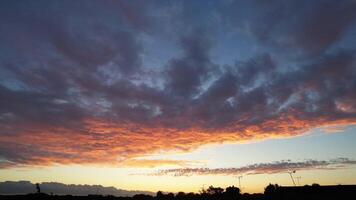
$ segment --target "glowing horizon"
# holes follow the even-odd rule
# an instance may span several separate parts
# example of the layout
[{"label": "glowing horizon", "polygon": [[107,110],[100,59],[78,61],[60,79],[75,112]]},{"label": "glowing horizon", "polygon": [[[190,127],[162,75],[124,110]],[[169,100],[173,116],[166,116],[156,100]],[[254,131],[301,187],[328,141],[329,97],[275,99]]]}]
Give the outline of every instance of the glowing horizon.
[{"label": "glowing horizon", "polygon": [[[322,162],[327,160],[340,158],[343,156],[350,159],[355,163],[355,160],[353,146],[355,127],[344,128],[338,129],[331,133],[327,130],[323,129],[317,130],[296,138],[277,139],[273,139],[242,144],[229,144],[206,146],[189,153],[178,153],[170,152],[143,157],[143,159],[154,160],[167,160],[180,161],[190,164],[183,166],[172,163],[163,163],[163,165],[126,166],[104,166],[82,165],[59,165],[44,167],[23,167],[11,169],[3,169],[0,181],[12,180],[16,181],[27,180],[34,182],[58,182],[68,184],[87,184],[92,185],[99,184],[105,186],[113,186],[119,189],[149,191],[155,192],[159,190],[166,192],[199,192],[203,186],[207,187],[211,185],[221,187],[225,187],[233,185],[238,186],[237,175],[230,174],[204,175],[192,174],[188,176],[154,176],[153,174],[158,172],[162,169],[173,169],[177,167],[200,167],[207,168],[242,167],[253,164],[259,164],[253,161],[257,159],[262,163],[269,163],[277,161],[282,161],[288,158],[293,162],[304,162],[310,160],[318,160]],[[354,164],[347,164],[342,167],[334,168],[327,168],[328,164],[326,162],[326,168],[320,168],[320,166],[308,166],[304,169],[297,169],[295,176],[301,176],[300,185],[309,185],[316,183],[325,185],[352,184],[356,181],[356,168]],[[282,168],[281,171],[270,174],[266,173],[248,175],[242,172],[243,177],[242,182],[242,192],[256,193],[263,192],[264,187],[270,183],[277,183],[284,186],[293,185],[291,180],[285,169]],[[282,149],[287,146],[292,149],[288,153],[284,152],[276,153],[276,150],[270,150],[274,146],[278,146]],[[332,151],[324,145],[332,143],[338,147],[342,145],[344,149],[339,148],[339,151]],[[231,153],[240,155],[236,160],[231,158],[235,156],[221,154],[230,151],[234,149]],[[312,148],[314,152],[307,156],[302,156]],[[269,154],[273,153],[273,158],[266,158],[263,154]],[[304,146],[305,150],[296,150],[300,146]],[[252,155],[245,155],[250,151]],[[286,154],[294,155],[286,157]],[[210,156],[214,158],[209,160]]]}]

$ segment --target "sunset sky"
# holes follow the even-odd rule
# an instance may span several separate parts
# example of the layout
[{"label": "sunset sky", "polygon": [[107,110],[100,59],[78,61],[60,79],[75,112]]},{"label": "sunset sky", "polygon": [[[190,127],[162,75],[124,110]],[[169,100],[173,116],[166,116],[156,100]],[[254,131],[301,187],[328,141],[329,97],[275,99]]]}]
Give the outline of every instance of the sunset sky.
[{"label": "sunset sky", "polygon": [[219,1],[199,0],[124,1],[114,0],[50,0],[22,1],[0,0],[0,181],[28,180],[35,183],[54,181],[69,184],[97,184],[129,190],[197,192],[210,185],[225,187],[232,185],[239,186],[238,176],[242,176],[241,182],[242,192],[262,192],[266,184],[294,185],[288,173],[295,170],[294,177],[301,177],[298,184],[356,184],[356,0],[315,0],[311,1],[291,0],[223,0]]}]

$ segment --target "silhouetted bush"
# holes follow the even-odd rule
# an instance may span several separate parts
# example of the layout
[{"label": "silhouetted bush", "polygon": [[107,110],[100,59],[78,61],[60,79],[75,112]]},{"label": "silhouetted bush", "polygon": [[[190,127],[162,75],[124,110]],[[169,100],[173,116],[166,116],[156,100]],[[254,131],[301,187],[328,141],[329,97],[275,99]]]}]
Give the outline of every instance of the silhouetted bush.
[{"label": "silhouetted bush", "polygon": [[239,199],[240,195],[241,197],[240,190],[240,189],[236,187],[232,186],[226,188],[224,194],[223,192],[222,199],[225,200],[235,200]]}]

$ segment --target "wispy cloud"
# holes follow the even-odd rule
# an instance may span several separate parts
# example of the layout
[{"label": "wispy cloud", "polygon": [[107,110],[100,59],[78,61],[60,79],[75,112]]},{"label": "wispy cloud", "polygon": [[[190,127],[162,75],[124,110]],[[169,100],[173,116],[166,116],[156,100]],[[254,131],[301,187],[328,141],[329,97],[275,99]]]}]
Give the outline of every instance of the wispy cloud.
[{"label": "wispy cloud", "polygon": [[344,168],[349,167],[356,164],[356,160],[351,160],[347,158],[336,158],[338,159],[326,160],[307,160],[298,162],[294,162],[289,160],[285,160],[267,163],[261,163],[249,165],[241,167],[233,168],[185,168],[169,169],[161,170],[155,173],[149,175],[162,176],[166,175],[173,176],[182,176],[205,175],[239,175],[246,174],[244,175],[267,174],[286,173],[295,170],[299,171],[308,170],[316,170],[314,169],[323,170],[330,170]]},{"label": "wispy cloud", "polygon": [[127,167],[133,167],[146,168],[150,168],[166,166],[175,166],[182,167],[193,166],[199,164],[201,164],[201,162],[195,161],[179,160],[159,159],[129,159],[120,163],[122,166]]}]

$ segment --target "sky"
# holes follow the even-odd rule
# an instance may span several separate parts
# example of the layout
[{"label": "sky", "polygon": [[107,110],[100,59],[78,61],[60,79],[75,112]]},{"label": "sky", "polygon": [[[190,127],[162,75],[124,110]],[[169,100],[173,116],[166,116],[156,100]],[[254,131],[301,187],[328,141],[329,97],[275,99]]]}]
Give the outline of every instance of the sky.
[{"label": "sky", "polygon": [[239,186],[237,176],[242,176],[242,192],[261,192],[268,183],[294,185],[288,173],[295,170],[294,177],[301,177],[299,184],[356,184],[356,151],[354,147],[356,125],[356,2],[352,0],[285,1],[281,0],[260,1],[256,0],[188,1],[130,1],[108,0],[78,1],[60,0],[16,1],[2,0],[0,7],[0,181],[28,180],[34,182],[55,181],[67,184],[97,184],[131,190],[191,191],[196,192],[210,185],[224,187],[232,185]]}]

